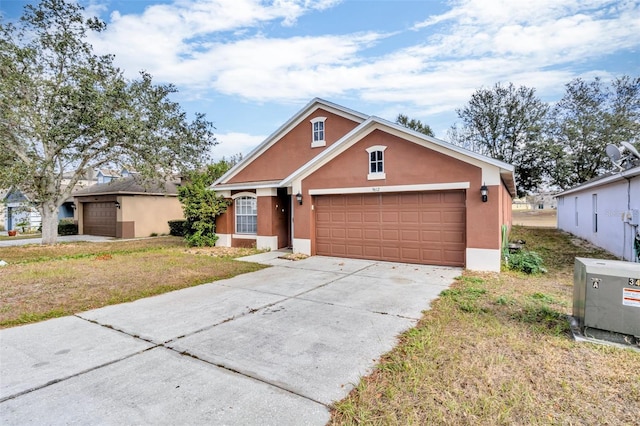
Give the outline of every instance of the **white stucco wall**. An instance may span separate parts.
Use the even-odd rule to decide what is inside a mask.
[[[613,182],[587,188],[567,191],[558,197],[558,228],[583,238],[625,260],[632,260],[633,241],[635,234],[640,228],[631,225],[622,218],[630,209],[640,209],[640,176],[635,176],[628,180],[621,178]],[[597,212],[597,231],[595,228],[596,214]],[[594,195],[596,202],[594,207]]]

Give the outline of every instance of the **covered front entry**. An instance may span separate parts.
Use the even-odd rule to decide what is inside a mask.
[[[454,266],[465,266],[466,223],[465,190],[443,191],[392,193],[377,193],[316,196],[314,200],[316,234],[315,247],[318,255],[368,259],[399,262]]]
[[[109,202],[93,202],[83,203],[83,221],[84,225],[83,230],[83,234],[113,237],[116,237],[116,232],[117,214],[115,202],[111,201]]]

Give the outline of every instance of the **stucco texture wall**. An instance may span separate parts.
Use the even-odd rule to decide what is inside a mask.
[[[228,183],[264,181],[283,179],[320,153],[354,128],[360,124],[324,110],[318,109],[307,117],[245,168],[228,181]],[[310,120],[317,117],[327,117],[325,123],[325,133],[326,147],[311,148],[312,136],[312,126]]]
[[[462,182],[471,183],[466,195],[467,216],[467,227],[466,231],[467,247],[486,249],[500,249],[500,226],[505,217],[501,185],[489,186],[490,195],[487,203],[483,203],[480,196],[480,187],[482,183],[482,170],[478,167],[379,130],[375,130],[334,159],[302,181],[302,193],[306,200],[311,201],[307,191],[314,189],[423,184]],[[310,201],[300,206],[296,205],[294,213],[295,218],[294,237],[310,239],[313,234],[313,214]],[[384,153],[386,180],[368,180],[369,158],[366,149],[376,145],[386,146]]]
[[[164,196],[134,195],[132,196],[119,196],[118,199],[122,207],[118,213],[118,221],[123,224],[133,223],[134,228],[133,237],[149,237],[152,233],[161,234],[169,234],[168,220],[185,219],[180,202],[176,196]],[[129,237],[127,234],[122,237]],[[122,229],[127,229],[125,225]]]
[[[559,197],[558,202],[558,228],[589,241],[594,244],[626,260],[632,259],[633,233],[638,229],[623,221],[623,214],[631,209],[640,209],[640,175],[628,181],[624,180],[593,188],[589,188]],[[595,225],[597,220],[597,231]]]

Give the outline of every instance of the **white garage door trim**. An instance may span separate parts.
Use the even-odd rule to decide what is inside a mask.
[[[413,192],[418,191],[422,192],[427,191],[442,191],[449,190],[470,189],[470,182],[454,182],[452,183],[420,184],[410,185],[398,185],[382,186],[360,187],[334,188],[312,189],[309,190],[309,195],[330,195],[353,194],[377,192],[384,193],[392,192],[396,193],[401,192]]]

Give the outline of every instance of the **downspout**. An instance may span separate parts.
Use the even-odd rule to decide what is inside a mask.
[[[632,230],[631,234],[630,249],[630,262],[640,262],[640,231],[637,224],[631,224],[631,218],[627,217],[628,222],[623,222],[623,226],[625,226],[623,230],[623,261],[624,259],[624,254],[626,250],[626,228],[625,223],[628,223]],[[631,182],[632,178],[627,177],[623,176],[625,180],[627,180],[628,185],[627,192],[627,214],[631,214]]]

